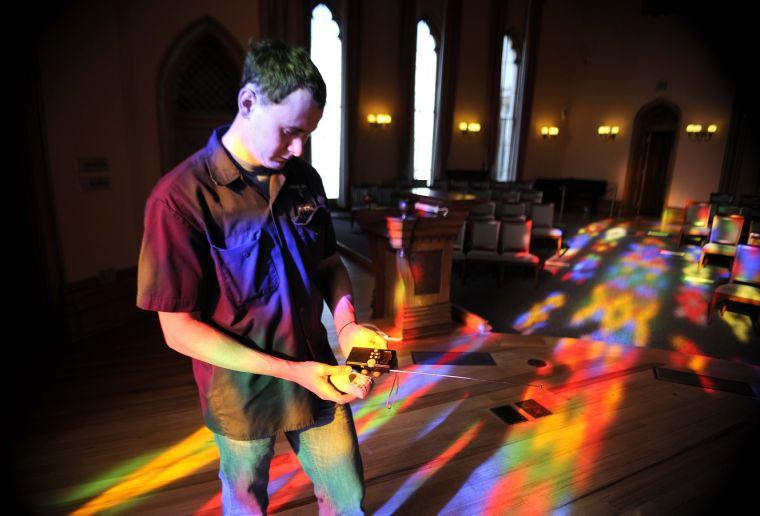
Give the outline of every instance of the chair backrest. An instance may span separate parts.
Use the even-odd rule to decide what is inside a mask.
[[[526,202],[537,204],[542,202],[543,196],[543,192],[536,190],[529,190],[521,193],[520,200]]]
[[[754,208],[760,208],[760,196],[754,195],[740,194],[739,203],[740,206],[748,206]]]
[[[377,199],[377,203],[382,206],[392,206],[393,190],[393,186],[381,186],[376,189]]]
[[[494,192],[489,189],[480,190],[474,189],[469,189],[468,193],[473,195],[482,202],[489,202],[493,200],[495,204],[496,200],[492,196]]]
[[[499,237],[500,222],[492,220],[493,221],[481,221],[472,223],[472,236],[471,245],[472,249],[496,251]]]
[[[510,182],[515,188],[520,190],[523,191],[529,191],[533,189],[534,181],[513,181],[515,182]]]
[[[517,217],[521,216],[526,215],[526,207],[524,203],[502,203],[498,205],[497,213],[497,217]]]
[[[553,227],[554,207],[554,203],[549,203],[545,204],[533,204],[530,209],[531,217],[534,227]]]
[[[757,237],[760,233],[760,220],[752,220],[750,224],[749,231],[749,235]]]
[[[463,250],[465,241],[466,223],[467,222],[463,222],[456,239],[453,244],[453,249],[458,250]]]
[[[709,201],[711,203],[720,205],[725,204],[731,204],[734,200],[734,195],[727,193],[718,193],[714,192],[710,194]]]
[[[484,218],[493,217],[495,213],[495,204],[492,200],[475,206],[474,206],[470,213],[470,218]]]
[[[499,252],[529,252],[531,236],[532,221],[528,220],[520,222],[502,222],[499,240]]]
[[[436,190],[441,190],[445,191],[448,190],[449,184],[447,180],[439,179],[440,180],[435,180],[433,183],[432,188]]]
[[[718,205],[716,208],[716,214],[721,215],[741,215],[743,210],[741,206],[733,205]]]
[[[730,281],[760,286],[760,247],[745,245],[738,245],[737,251],[732,268]]]
[[[514,189],[509,189],[511,190],[506,190],[502,193],[501,200],[507,203],[516,203],[520,201],[521,191]]]
[[[740,237],[744,218],[739,216],[726,216],[716,215],[713,220],[713,223],[710,235],[709,242],[731,245],[737,245]]]
[[[469,185],[468,180],[449,180],[449,190],[458,191],[466,191]]]
[[[709,222],[710,212],[710,204],[703,202],[690,202],[686,208],[686,217],[685,224],[698,227],[707,227]]]
[[[372,187],[366,186],[355,186],[351,188],[351,198],[352,206],[358,207],[365,206],[364,196],[368,194],[372,195]]]

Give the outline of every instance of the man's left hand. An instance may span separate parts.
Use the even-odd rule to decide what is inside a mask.
[[[338,336],[339,345],[345,356],[348,356],[348,354],[353,347],[361,347],[379,349],[387,349],[387,343],[385,339],[372,330],[354,322],[347,324],[340,332]]]

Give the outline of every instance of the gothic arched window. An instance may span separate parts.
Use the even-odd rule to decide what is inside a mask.
[[[311,135],[311,162],[322,178],[327,198],[334,199],[339,197],[341,181],[342,110],[342,89],[343,81],[342,58],[342,44],[339,27],[328,7],[319,3],[312,11],[311,26],[311,59],[319,70],[326,84],[327,98],[323,116],[316,131]]]
[[[518,72],[517,55],[509,36],[505,35],[503,39],[500,84],[499,131],[497,138],[496,173],[496,181],[511,181],[516,179],[516,173],[514,162],[513,142],[515,142],[514,133],[517,96],[517,84]]]
[[[437,42],[426,21],[420,20],[417,25],[414,91],[413,148],[413,159],[414,179],[422,179],[432,184],[433,147],[436,110],[436,87],[438,67]]]

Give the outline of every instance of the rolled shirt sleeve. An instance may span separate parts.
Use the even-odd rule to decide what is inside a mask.
[[[138,265],[137,307],[147,310],[170,312],[191,312],[201,310],[206,286],[205,273],[208,266],[209,248],[208,242],[204,234],[192,226],[189,221],[162,200],[150,198],[146,205],[143,236]]]

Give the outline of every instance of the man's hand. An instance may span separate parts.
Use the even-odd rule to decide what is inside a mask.
[[[387,343],[385,339],[372,330],[354,322],[345,325],[340,331],[338,335],[339,345],[346,357],[353,347],[360,347],[380,349],[387,349]]]
[[[288,376],[288,380],[295,382],[317,395],[320,399],[333,401],[341,405],[348,403],[356,399],[353,395],[342,393],[333,387],[328,380],[330,375],[346,375],[352,372],[351,366],[333,366],[317,362],[308,361],[306,362],[291,362],[291,372]]]

